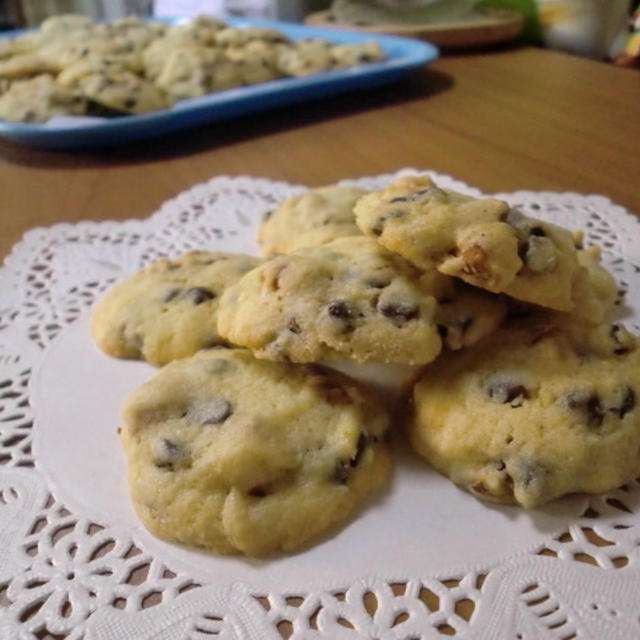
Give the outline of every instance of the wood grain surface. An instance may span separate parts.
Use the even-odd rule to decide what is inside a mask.
[[[640,76],[637,72],[550,51],[530,48],[507,48],[488,52],[444,57],[396,84],[218,124],[150,141],[101,151],[52,152],[33,150],[0,140],[0,256],[5,256],[28,228],[61,222],[145,217],[178,192],[218,174],[247,174],[315,186],[349,177],[378,174],[409,166],[447,172],[488,192],[522,189],[603,193],[632,211],[640,212],[637,165],[640,136]]]

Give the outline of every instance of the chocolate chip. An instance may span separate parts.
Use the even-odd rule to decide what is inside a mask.
[[[233,407],[227,400],[220,398],[216,398],[199,409],[199,413],[203,415],[204,419],[201,420],[201,424],[205,425],[222,424],[233,412]]]
[[[350,469],[350,465],[348,461],[339,461],[335,464],[332,476],[333,481],[339,484],[346,484],[348,480],[349,476]]]
[[[263,215],[263,221],[267,222],[266,221],[272,216],[273,212],[273,210],[267,210]]]
[[[535,236],[540,237],[546,237],[546,233],[542,227],[537,226],[532,228],[531,227],[530,233]]]
[[[512,227],[517,230],[522,232],[527,230],[528,225],[531,219],[527,218],[522,212],[517,209],[510,209],[504,218],[504,222]]]
[[[184,292],[184,297],[189,299],[194,305],[198,305],[215,298],[215,294],[209,289],[204,287],[192,287]]]
[[[626,414],[635,408],[636,402],[635,397],[635,393],[631,387],[627,387],[625,394],[619,407],[614,407],[609,410],[613,413],[617,414],[620,419],[624,418]]]
[[[435,195],[444,196],[447,194],[437,187],[433,186],[427,188],[411,192],[405,196],[399,196],[392,199],[387,202],[393,203],[397,202],[416,201],[422,199],[422,196],[426,195],[430,196]]]
[[[508,404],[514,408],[521,407],[525,399],[529,399],[529,393],[527,389],[524,385],[518,383],[503,381],[497,381],[490,384],[487,388],[487,395],[494,401],[501,404]]]
[[[291,318],[287,324],[287,328],[293,333],[297,335],[301,334],[301,329],[300,325],[296,319],[297,318]]]
[[[182,293],[182,289],[178,288],[173,288],[166,294],[164,298],[164,302],[170,302],[174,300]]]
[[[183,445],[167,438],[162,438],[152,443],[152,454],[153,462],[156,467],[170,471],[174,471],[177,468],[188,466],[190,459],[189,454]]]
[[[259,485],[252,488],[247,492],[249,496],[257,498],[262,498],[268,496],[268,489],[264,486]]]
[[[260,273],[260,279],[270,291],[276,291],[280,289],[280,279],[287,268],[287,263],[280,260],[279,263],[275,263],[271,268]]]
[[[334,468],[332,477],[334,481],[342,484],[346,484],[349,478],[351,469],[358,465],[366,449],[369,445],[370,441],[369,437],[365,434],[361,432],[359,435],[356,445],[356,449],[352,457],[346,461],[342,460],[337,462]]]
[[[419,308],[413,304],[403,303],[391,303],[378,308],[381,314],[386,317],[397,321],[404,322],[417,318],[419,314]]]
[[[600,399],[596,394],[583,391],[576,391],[571,393],[567,397],[567,404],[570,409],[582,412],[589,427],[594,428],[600,427],[603,421],[605,414]]]
[[[131,97],[128,98],[124,100],[124,107],[128,109],[135,107],[137,102],[135,98]]]
[[[358,465],[361,459],[364,452],[369,444],[369,438],[365,433],[360,433],[356,446],[356,451],[351,461],[351,466],[354,467]]]
[[[549,238],[532,235],[529,240],[519,247],[518,255],[531,271],[537,273],[553,272],[557,265],[557,252],[553,243]]]
[[[443,339],[447,337],[449,330],[445,325],[443,325],[439,324],[438,326],[437,324],[437,331],[439,335]]]
[[[351,469],[358,466],[367,447],[369,446],[370,440],[369,436],[361,432],[356,443],[356,450],[349,460],[338,460],[333,469],[332,479],[339,484],[345,484],[348,482]]]
[[[391,282],[387,280],[382,280],[370,279],[365,281],[365,285],[369,287],[377,289],[381,289],[385,288],[391,284]]]
[[[518,244],[518,256],[522,262],[526,264],[527,260],[527,254],[529,250],[529,243],[527,242],[523,242]]]
[[[623,325],[616,324],[612,324],[610,330],[610,335],[616,346],[612,352],[616,355],[623,355],[629,352],[633,343],[633,338]]]
[[[406,212],[399,210],[395,210],[388,213],[378,217],[374,226],[371,227],[371,230],[374,235],[379,236],[381,235],[384,229],[384,226],[387,220],[393,218],[398,218],[403,216]]]
[[[354,312],[347,302],[342,300],[337,300],[330,303],[327,308],[328,313],[331,317],[339,319],[344,320],[352,319],[354,316]]]
[[[418,200],[421,196],[426,194],[430,192],[432,189],[432,187],[429,187],[429,188],[421,190],[416,191],[410,194],[408,198],[409,199],[413,201]]]
[[[541,483],[541,482],[548,473],[546,469],[541,465],[534,462],[521,460],[517,466],[517,480],[523,485],[525,489],[529,489],[532,485]]]

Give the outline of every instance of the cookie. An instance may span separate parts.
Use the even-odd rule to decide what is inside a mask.
[[[14,81],[0,96],[0,119],[18,122],[32,123],[45,122],[54,116],[72,114],[80,114],[84,112],[85,102],[83,98],[76,93],[57,84],[52,75],[44,74],[28,79]]]
[[[141,114],[162,109],[167,106],[167,101],[157,88],[151,83],[132,73],[107,70],[103,72],[90,74],[81,78],[78,84],[79,89],[86,99],[90,101],[95,105],[98,112],[102,109],[108,114]]]
[[[330,47],[329,51],[332,63],[332,67],[338,69],[357,66],[365,63],[369,63],[379,61],[385,58],[384,52],[374,40],[359,44],[353,44],[335,45]]]
[[[610,320],[619,296],[617,284],[614,278],[600,263],[600,248],[594,245],[585,249],[577,247],[577,258],[579,266],[574,275],[572,287],[572,299],[575,307],[569,312],[556,312],[549,310],[545,310],[545,317],[553,318],[554,322],[573,324],[577,322],[593,326],[598,326]],[[533,315],[539,315],[541,310],[539,306],[519,301],[511,298],[508,302],[508,315],[515,317],[525,317]]]
[[[210,47],[215,45],[217,36],[220,31],[226,28],[224,23],[211,17],[201,15],[184,24],[172,26],[165,34],[165,37],[173,41],[189,41],[198,45]]]
[[[237,87],[242,86],[244,82],[244,78],[242,70],[239,64],[222,58],[211,68],[210,89],[213,92],[221,91]]]
[[[260,63],[274,70],[276,69],[278,55],[283,46],[282,44],[258,40],[256,41],[251,41],[244,45],[226,48],[224,51],[226,57],[231,60],[237,62],[243,62]]]
[[[474,286],[560,311],[570,311],[574,306],[572,295],[573,280],[578,264],[573,238],[570,232],[555,225],[525,216],[501,200],[490,198],[477,199],[458,193],[438,188],[427,175],[401,178],[381,192],[375,192],[362,198],[355,207],[356,222],[362,231],[388,249],[398,253],[421,269],[437,268],[442,273],[459,278]]]
[[[215,36],[215,45],[225,48],[241,46],[253,41],[262,41],[272,43],[283,43],[288,41],[288,38],[282,33],[276,30],[264,28],[253,28],[253,27],[239,28],[227,27],[218,31]]]
[[[259,58],[248,58],[237,63],[239,72],[242,78],[243,84],[248,85],[257,84],[274,80],[278,78],[282,75],[276,67],[269,64],[266,60]]]
[[[175,359],[187,357],[201,349],[225,343],[216,330],[216,315],[220,297],[224,289],[259,263],[258,259],[247,256],[215,252],[193,251],[176,260],[161,259],[115,286],[94,309],[91,324],[92,335],[97,345],[107,354],[115,357],[136,359],[142,358],[158,367]]]
[[[452,481],[482,499],[502,503],[516,503],[530,509],[571,492],[598,493],[612,489],[637,477],[640,473],[640,361],[640,343],[620,325],[604,325],[596,328],[580,323],[549,322],[541,318],[500,329],[471,349],[446,354],[423,370],[413,389],[413,410],[407,426],[412,447],[437,470],[450,477]]]
[[[57,74],[61,69],[60,65],[48,59],[37,51],[29,51],[6,58],[0,62],[0,78],[9,79],[27,79],[31,76],[45,74]]]
[[[118,55],[103,55],[89,54],[68,65],[57,75],[56,80],[58,84],[67,87],[72,87],[78,85],[81,79],[92,74],[97,74],[126,72],[139,73],[142,68],[142,64],[140,56],[136,54]]]
[[[91,19],[85,16],[77,14],[62,14],[55,15],[45,19],[40,25],[40,30],[45,40],[53,40],[69,38],[80,34],[84,35],[94,29],[95,25]]]
[[[38,32],[28,32],[13,38],[0,38],[0,62],[13,56],[34,51],[42,44],[42,35]]]
[[[94,31],[97,36],[105,37],[112,40],[116,40],[122,43],[127,43],[128,49],[139,53],[155,39],[163,36],[170,27],[168,25],[158,22],[145,21],[136,16],[128,16],[128,17],[117,19],[109,23],[101,24],[97,25]]]
[[[572,314],[591,324],[600,324],[606,321],[610,316],[618,297],[618,287],[614,278],[600,263],[600,248],[595,246],[577,250],[577,258],[580,266],[575,275],[573,286],[572,296],[575,306]]]
[[[174,50],[168,55],[161,71],[156,80],[156,86],[162,89],[170,102],[174,102],[188,98],[203,96],[212,90],[212,69],[223,56],[214,49],[193,46],[181,48]]]
[[[156,377],[130,395],[123,406],[122,444],[126,453],[130,496],[141,521],[155,535],[164,539],[204,547],[224,554],[239,553],[256,556],[299,548],[341,522],[369,496],[388,482],[390,459],[385,442],[389,419],[379,402],[347,377],[318,367],[255,360],[246,350],[213,349],[164,367]]]
[[[192,42],[177,42],[165,36],[152,41],[142,52],[143,74],[146,79],[154,81],[161,72],[169,55],[176,50],[186,48],[196,47],[198,43]]]
[[[450,330],[439,323],[444,320],[440,303],[451,304],[457,296],[452,280],[434,271],[421,273],[402,258],[385,250],[374,241],[363,236],[351,236],[317,247],[307,248],[272,258],[227,289],[221,300],[218,318],[219,333],[232,343],[250,348],[260,358],[301,362],[316,362],[322,360],[350,360],[358,362],[383,362],[412,365],[431,362],[441,350],[444,335]],[[486,295],[491,328],[495,328],[502,318],[504,306],[500,298]],[[474,324],[473,319],[466,318],[462,331]],[[449,318],[459,318],[462,311],[459,307]]]
[[[362,189],[333,185],[313,189],[301,195],[291,197],[266,215],[258,231],[258,239],[263,255],[272,255],[280,253],[289,253],[300,248],[321,245],[343,236],[362,235],[355,222],[353,208],[358,199],[367,193]]]
[[[320,40],[312,39],[307,39],[299,41],[288,47],[281,49],[279,54],[277,63],[279,71],[285,76],[300,77],[328,71],[332,68],[332,61],[329,47],[329,43]]]

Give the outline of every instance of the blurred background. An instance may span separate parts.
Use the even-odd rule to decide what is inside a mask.
[[[527,20],[519,41],[529,44],[537,44],[593,58],[623,60],[634,28],[640,31],[640,18],[636,12],[635,25],[631,14],[640,7],[638,0],[1,0],[0,5],[0,29],[35,26],[51,15],[65,13],[81,13],[98,20],[109,20],[128,15],[167,16],[207,14],[257,17],[302,23],[309,14],[318,15],[320,11],[331,21],[360,28],[390,25],[414,25],[424,23],[472,21],[489,7],[521,12]]]

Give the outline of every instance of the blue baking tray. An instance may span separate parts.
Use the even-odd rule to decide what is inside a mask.
[[[231,26],[253,26],[277,29],[293,40],[308,38],[319,38],[336,43],[357,43],[374,39],[386,53],[386,60],[346,69],[334,70],[300,78],[283,78],[264,83],[236,88],[182,101],[167,109],[140,115],[123,116],[112,118],[62,118],[39,124],[11,122],[0,120],[0,135],[17,143],[40,148],[73,148],[111,146],[159,136],[209,123],[216,122],[297,103],[392,82],[414,68],[422,66],[437,58],[439,49],[428,43],[408,38],[311,27],[303,25],[264,20],[230,18],[225,21]],[[173,18],[165,21],[176,24],[187,19]],[[12,37],[17,32],[10,32],[0,37]]]

